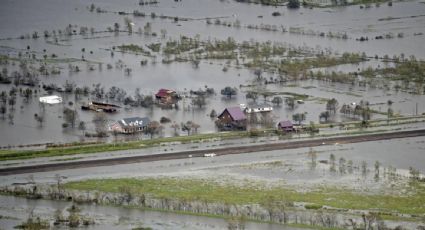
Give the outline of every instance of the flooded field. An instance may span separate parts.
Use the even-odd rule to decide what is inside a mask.
[[[78,205],[81,213],[86,216],[94,219],[95,224],[91,226],[82,226],[72,229],[105,229],[109,230],[118,229],[134,229],[140,227],[155,229],[193,229],[227,229],[228,223],[223,219],[168,213],[164,212],[146,211],[137,209],[106,206]],[[65,202],[41,200],[29,200],[24,198],[0,196],[0,223],[2,229],[10,229],[26,220],[31,215],[40,217],[53,223],[56,210],[64,212],[73,204],[70,202]],[[246,222],[245,225],[246,229],[260,229],[275,230],[280,229],[295,230],[298,228],[286,227],[281,225],[273,224]],[[50,229],[63,229],[63,226],[57,226]]]
[[[111,178],[134,177],[167,176],[203,176],[217,178],[226,178],[228,174],[240,179],[247,177],[273,182],[281,180],[291,184],[306,184],[314,182],[313,186],[330,183],[335,184],[343,183],[349,185],[351,179],[356,180],[363,177],[360,170],[362,162],[366,163],[368,177],[360,181],[373,182],[374,170],[374,165],[378,160],[381,168],[395,168],[403,175],[407,176],[410,167],[421,171],[425,170],[423,163],[424,157],[422,153],[424,140],[423,136],[415,138],[409,138],[351,144],[342,144],[312,148],[304,148],[220,156],[215,158],[194,158],[188,159],[118,165],[74,170],[64,170],[54,172],[65,177],[67,181],[82,180],[92,178]],[[17,183],[26,183],[29,174],[2,176],[2,185]],[[35,181],[42,183],[53,183],[55,179],[55,174],[47,171],[34,174]],[[330,171],[330,157],[331,153],[335,158],[336,167],[342,157],[345,161],[344,173],[339,173],[338,166],[335,173]],[[317,167],[311,169],[311,158],[308,154],[315,151]],[[352,161],[352,174],[348,173],[348,161]],[[267,166],[274,163],[276,167]],[[368,187],[369,183],[362,185]]]
[[[279,151],[272,151],[223,156],[185,159],[100,167],[74,170],[65,170],[8,176],[2,176],[1,186],[17,186],[35,182],[39,187],[49,184],[54,187],[59,175],[63,184],[88,180],[95,180],[104,181],[109,179],[150,180],[168,180],[196,181],[200,180],[206,183],[230,184],[234,186],[254,186],[258,189],[272,188],[281,186],[285,189],[292,189],[306,198],[312,193],[326,189],[330,191],[347,191],[351,194],[358,194],[362,196],[392,196],[399,197],[410,196],[416,192],[410,189],[413,170],[423,171],[423,149],[424,137],[408,138],[352,144],[344,144]],[[96,225],[90,228],[98,229],[107,226],[111,229],[136,226],[141,224],[156,229],[180,228],[185,229],[226,229],[227,220],[202,217],[187,217],[176,214],[162,213],[123,208],[88,205],[79,205],[81,212],[95,219]],[[28,217],[29,210],[44,219],[52,219],[52,213],[57,209],[64,209],[70,206],[72,202],[43,201],[31,200],[1,196],[1,214],[4,218],[0,220],[7,226],[18,223]],[[422,222],[407,219],[393,220],[385,220],[385,226],[393,228],[402,224],[408,229],[414,229]],[[268,225],[246,222],[246,229],[281,229],[281,225]],[[348,216],[353,215],[357,222],[361,222],[359,215],[364,212],[360,210],[348,211]],[[302,202],[294,202],[295,207],[306,205]],[[7,208],[10,202],[15,203],[14,208]],[[296,212],[289,215],[301,215]],[[7,218],[11,216],[18,219]],[[422,208],[420,203],[417,208]]]
[[[162,136],[171,136],[175,133],[170,124],[192,121],[200,125],[199,132],[206,133],[218,131],[210,115],[213,109],[219,114],[224,108],[241,104],[274,106],[270,117],[272,126],[280,120],[292,119],[293,114],[306,113],[305,123],[320,121],[319,114],[326,110],[326,100],[337,98],[340,106],[354,102],[367,101],[373,111],[372,118],[385,118],[389,106],[395,114],[403,116],[421,114],[425,105],[423,92],[412,94],[413,88],[422,87],[411,84],[398,90],[393,89],[402,83],[379,78],[366,86],[313,79],[309,80],[293,80],[293,74],[264,69],[261,82],[256,81],[256,68],[248,67],[249,61],[238,51],[240,58],[201,58],[196,61],[176,61],[179,55],[156,52],[147,47],[153,44],[161,44],[164,48],[166,43],[184,37],[193,38],[200,42],[221,41],[231,38],[238,44],[245,41],[253,44],[267,42],[275,43],[298,54],[299,58],[311,58],[313,54],[322,53],[337,57],[345,52],[363,54],[372,58],[352,64],[333,65],[320,69],[329,75],[332,71],[361,72],[371,66],[375,69],[393,65],[381,59],[386,55],[390,58],[394,56],[424,58],[425,48],[421,45],[424,40],[425,4],[418,1],[396,2],[392,7],[385,5],[361,10],[358,6],[291,10],[251,4],[243,4],[233,1],[191,0],[179,2],[162,1],[157,4],[140,6],[137,1],[125,1],[118,4],[113,1],[97,1],[92,11],[89,3],[82,1],[42,1],[17,1],[1,0],[0,53],[3,57],[0,66],[4,70],[3,75],[14,81],[16,73],[32,72],[38,83],[33,87],[18,84],[17,89],[30,89],[38,92],[28,97],[18,95],[11,106],[9,102],[0,120],[0,147],[45,143],[62,143],[92,139],[83,136],[85,132],[94,132],[92,121],[95,112],[81,111],[80,106],[91,101],[106,101],[123,105],[123,99],[96,96],[93,92],[96,87],[106,93],[114,86],[125,91],[124,96],[136,98],[136,88],[141,95],[152,96],[161,88],[173,89],[184,97],[177,104],[179,109],[165,109],[155,106],[148,108],[125,105],[115,114],[107,114],[108,123],[132,116],[146,116],[153,120],[159,121],[161,117],[169,118],[172,122],[163,124]],[[68,83],[72,87],[88,87],[90,94],[85,95],[63,92],[52,92],[63,97],[63,104],[41,106],[37,98],[48,93],[40,87],[52,84],[61,88]],[[191,90],[205,89],[205,87],[214,89],[215,93],[205,99],[207,103],[200,108],[193,103]],[[265,93],[284,97],[302,98],[306,102],[291,108],[284,104],[272,104],[273,96],[260,96]],[[63,111],[65,107],[76,111],[76,126],[72,128],[62,128],[65,121]],[[226,86],[236,87],[239,93],[230,99],[219,93]],[[119,50],[118,46],[134,44],[144,49],[142,53]],[[264,80],[282,78],[290,80],[279,84],[262,84]],[[338,113],[331,119],[335,122],[354,119]],[[245,96],[250,91],[261,92],[255,102]],[[0,91],[9,92],[16,84],[0,84]],[[273,11],[279,11],[282,15],[278,17],[271,16]],[[80,122],[85,123],[84,130],[77,129]],[[44,117],[42,123],[35,119],[35,115]],[[195,53],[190,52],[185,56],[198,58]],[[369,37],[368,41],[357,41],[361,37]],[[47,70],[48,75],[39,71],[41,67]],[[374,39],[382,34],[387,39]],[[130,139],[149,137],[141,135]],[[178,135],[185,135],[184,131],[179,131]],[[376,54],[380,59],[374,59]]]

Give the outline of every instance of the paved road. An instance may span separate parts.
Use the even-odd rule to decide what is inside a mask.
[[[66,162],[15,167],[1,168],[0,171],[0,176],[29,173],[53,171],[59,170],[85,168],[91,167],[108,166],[122,164],[129,164],[134,163],[155,161],[187,158],[192,157],[204,157],[204,154],[213,153],[217,155],[240,154],[245,153],[278,150],[312,147],[324,145],[332,145],[336,143],[342,144],[393,139],[396,138],[405,138],[410,137],[425,136],[425,129],[420,130],[400,131],[396,132],[350,136],[345,136],[297,141],[278,143],[273,143],[250,146],[242,146],[222,148],[203,150],[191,150],[178,152],[157,154],[126,157],[121,157],[105,159],[101,159],[82,161]]]

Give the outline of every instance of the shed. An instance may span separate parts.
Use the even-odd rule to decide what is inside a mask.
[[[291,132],[295,131],[293,124],[291,121],[287,120],[288,121],[280,121],[278,124],[278,129],[279,129],[285,132]]]

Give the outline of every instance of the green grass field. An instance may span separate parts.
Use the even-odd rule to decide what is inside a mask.
[[[425,211],[425,185],[417,183],[412,184],[407,188],[413,195],[396,196],[379,194],[373,195],[355,193],[351,191],[337,188],[319,188],[313,191],[302,193],[284,185],[266,186],[260,182],[242,181],[240,185],[235,185],[231,181],[220,183],[211,180],[193,179],[159,178],[136,179],[130,178],[124,178],[122,179],[111,179],[89,180],[77,182],[70,182],[65,185],[66,189],[87,190],[94,190],[119,193],[124,188],[134,194],[149,194],[157,198],[163,198],[176,199],[188,201],[194,200],[208,202],[218,202],[230,204],[261,204],[265,205],[283,201],[288,203],[295,202],[306,202],[310,203],[310,207],[317,209],[322,206],[330,206],[336,208],[362,210],[377,210],[381,212],[396,212],[406,214],[424,215]]]

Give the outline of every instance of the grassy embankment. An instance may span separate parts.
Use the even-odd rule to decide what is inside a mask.
[[[218,138],[222,140],[227,139],[234,139],[246,137],[253,137],[273,135],[278,135],[275,129],[263,129],[254,131],[225,132],[204,134],[198,134],[190,136],[184,136],[160,138],[126,142],[110,143],[86,144],[77,142],[64,145],[59,145],[40,150],[0,150],[0,161],[28,159],[42,157],[67,156],[82,154],[97,153],[124,150],[148,148],[171,142],[188,143],[190,142],[195,143],[202,141],[209,141],[212,139]],[[394,125],[394,123],[401,124],[406,124],[418,122],[424,122],[425,116],[416,116],[414,117],[398,117],[394,118],[369,121],[369,127],[376,127]],[[374,130],[370,131],[366,129],[354,130],[361,126],[361,121],[352,121],[342,123],[345,128],[349,130],[344,133],[328,135],[315,134],[315,137],[326,137],[346,135],[368,134],[382,132],[382,130]],[[327,124],[315,124],[316,128],[327,128],[341,124],[329,123]],[[285,135],[281,138],[293,138],[291,135]],[[297,135],[294,138],[299,138]]]
[[[120,193],[123,187],[135,195],[139,194],[148,194],[158,198],[178,199],[184,201],[201,201],[209,203],[244,204],[259,204],[266,208],[271,205],[284,202],[288,204],[292,202],[307,202],[310,204],[305,208],[319,209],[323,206],[328,206],[336,208],[360,210],[370,210],[378,212],[382,214],[395,212],[399,213],[415,215],[423,215],[425,212],[425,187],[423,183],[413,182],[405,189],[405,195],[400,195],[396,196],[379,194],[374,195],[355,193],[351,191],[338,188],[331,188],[323,187],[309,192],[301,193],[284,185],[279,185],[268,187],[260,182],[251,182],[243,181],[241,185],[236,185],[230,182],[216,182],[211,180],[193,179],[161,178],[134,179],[129,178],[121,179],[107,179],[89,180],[77,182],[70,182],[65,185],[66,189],[87,190],[93,190]]]
[[[29,159],[32,158],[41,157],[64,156],[69,155],[93,153],[114,151],[136,149],[146,148],[156,146],[162,143],[177,142],[183,143],[194,142],[216,138],[229,139],[249,136],[249,132],[221,132],[223,133],[200,134],[189,136],[170,137],[127,142],[111,143],[105,143],[85,145],[82,143],[76,143],[66,144],[70,147],[63,147],[59,145],[56,147],[51,147],[41,150],[0,150],[0,161],[9,160]]]

